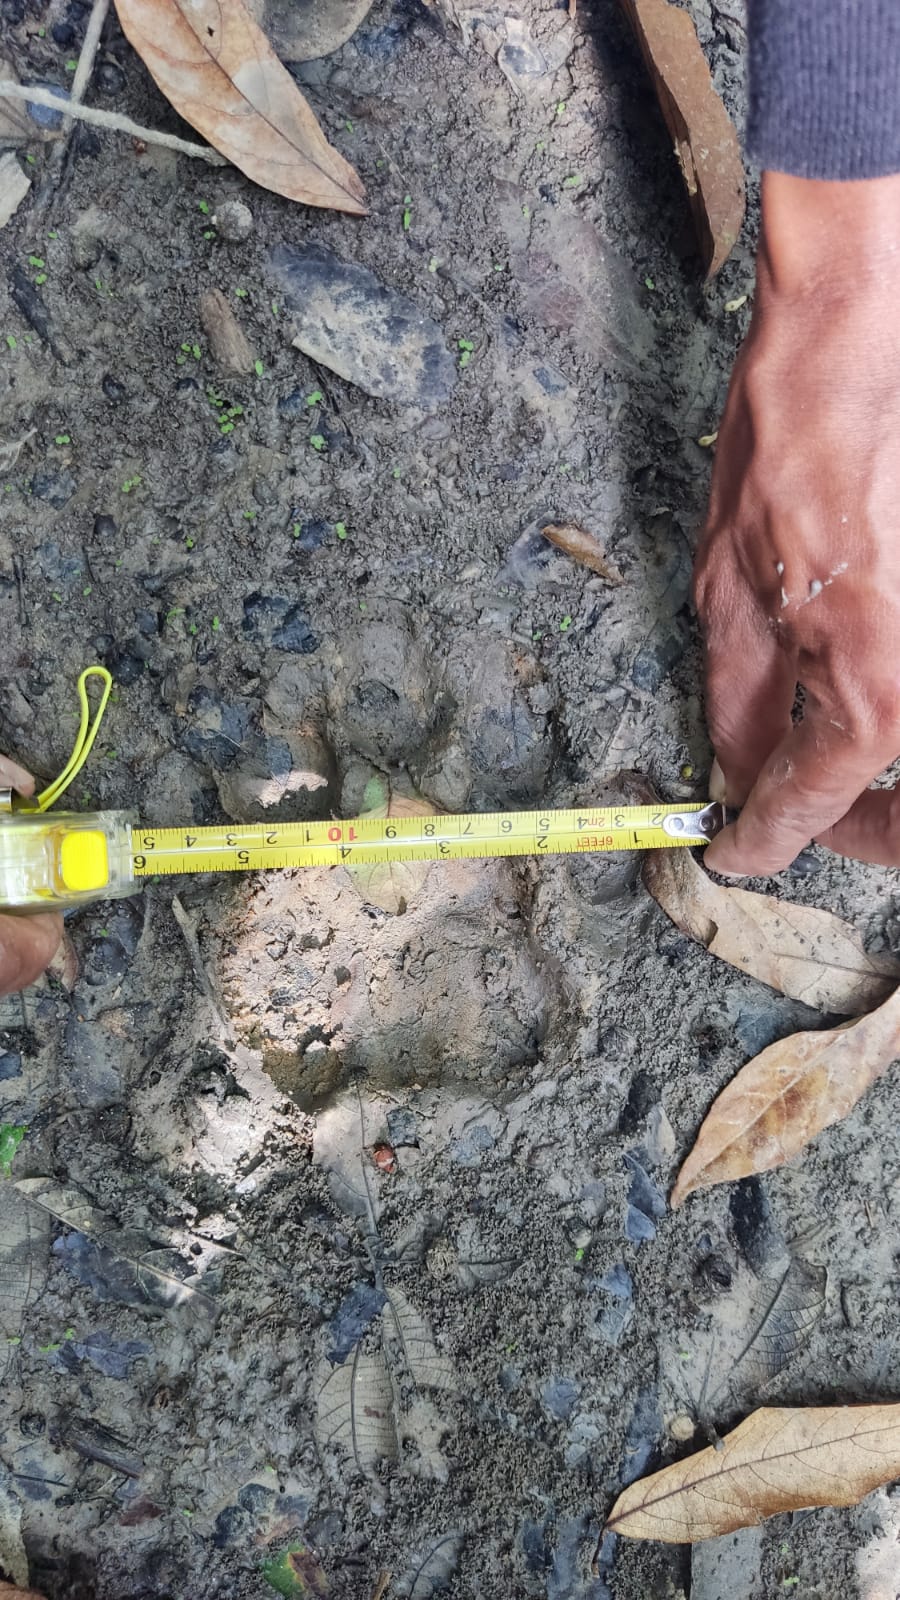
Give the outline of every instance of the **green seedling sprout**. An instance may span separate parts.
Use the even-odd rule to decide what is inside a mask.
[[[404,208],[402,221],[403,231],[410,231],[412,211],[411,210],[412,200],[410,195],[404,195]]]
[[[254,363],[254,370],[258,378],[261,378],[264,374],[264,365],[261,359],[257,359]]]
[[[13,352],[17,350],[18,346],[18,342],[16,338],[13,334],[6,334],[6,343],[9,350]]]
[[[309,394],[306,398],[306,405],[313,406],[321,404],[324,399],[324,395],[320,390],[316,389]]]
[[[71,441],[70,435],[66,433],[56,434],[54,441],[57,446],[62,446],[69,445]]]
[[[348,537],[346,525],[342,521],[335,524],[335,533],[337,538],[342,541]]]
[[[309,443],[317,452],[322,452],[326,447],[326,438],[321,434],[317,433],[310,436]]]
[[[27,1126],[3,1122],[0,1126],[0,1171],[4,1177],[9,1178],[15,1157],[27,1131]]]

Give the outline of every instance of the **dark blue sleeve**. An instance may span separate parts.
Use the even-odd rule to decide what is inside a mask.
[[[760,167],[804,177],[849,180],[900,173],[900,0],[748,0],[750,79],[750,105],[747,142],[749,158]]]

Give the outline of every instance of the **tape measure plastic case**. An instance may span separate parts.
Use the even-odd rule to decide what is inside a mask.
[[[134,894],[146,878],[190,873],[265,870],[409,860],[450,861],[476,857],[553,854],[563,852],[604,852],[703,845],[725,825],[725,808],[716,804],[692,804],[672,808],[651,806],[449,815],[390,819],[366,817],[346,821],[166,828],[144,828],[127,812],[58,813],[8,809],[0,817],[0,909],[22,910],[66,907]]]

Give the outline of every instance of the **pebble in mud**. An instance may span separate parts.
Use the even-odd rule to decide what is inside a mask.
[[[230,200],[217,207],[212,222],[222,239],[230,243],[244,243],[252,236],[254,229],[253,213],[248,205],[239,200]]]
[[[319,648],[319,640],[313,632],[307,615],[300,606],[281,596],[270,596],[254,593],[244,600],[243,630],[263,643],[288,653],[307,654],[313,653]]]
[[[571,1415],[580,1397],[582,1386],[580,1382],[568,1376],[550,1378],[543,1386],[540,1391],[542,1403],[550,1415],[557,1420],[566,1421]]]
[[[98,67],[94,75],[94,82],[101,94],[112,97],[121,94],[125,87],[126,81],[125,73],[117,64],[111,61],[104,61]]]
[[[202,766],[209,765],[218,770],[226,768],[236,760],[249,725],[250,717],[249,706],[223,701],[212,689],[200,684],[190,695],[187,705],[190,720],[181,737],[182,749]]]
[[[31,481],[31,492],[37,498],[45,501],[55,509],[62,509],[74,495],[77,485],[71,474],[64,470],[56,471],[48,470],[35,473]]]
[[[374,397],[430,409],[446,401],[456,385],[457,369],[443,331],[420,305],[381,283],[371,272],[356,263],[344,261],[318,244],[296,247],[280,243],[269,255],[270,268],[292,320],[295,346],[308,356]]]
[[[113,404],[120,404],[127,396],[127,391],[124,385],[110,374],[106,374],[102,380],[101,387],[106,398]]]

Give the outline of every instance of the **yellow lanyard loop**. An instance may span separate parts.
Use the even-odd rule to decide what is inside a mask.
[[[60,775],[39,794],[35,798],[35,808],[42,813],[57,801],[81,771],[94,745],[109,699],[113,684],[112,674],[104,667],[95,664],[84,670],[77,681],[81,715],[80,726],[70,758]],[[97,677],[104,683],[99,703],[91,722],[91,708],[88,696],[87,684],[90,677]]]

